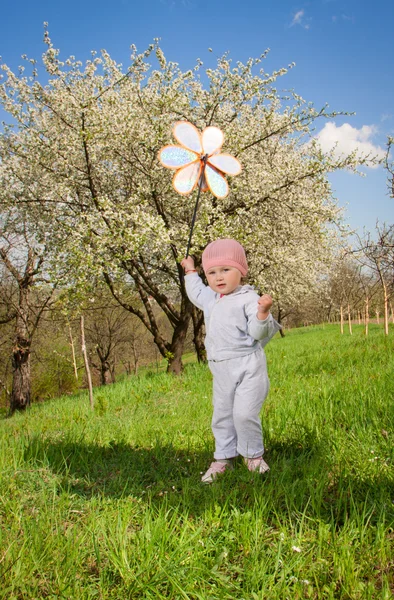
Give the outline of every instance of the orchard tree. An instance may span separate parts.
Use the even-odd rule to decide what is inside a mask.
[[[116,381],[116,362],[127,364],[135,364],[134,371],[138,369],[139,354],[132,324],[135,319],[130,313],[122,308],[113,298],[108,289],[98,289],[91,299],[91,306],[84,310],[86,341],[90,349],[90,362],[100,375],[100,384],[105,385]],[[127,355],[130,351],[132,358]]]
[[[45,263],[47,248],[39,243],[21,214],[14,210],[7,215],[3,213],[0,234],[0,261],[3,270],[13,282],[13,292],[10,296],[6,313],[0,320],[3,322],[12,320],[14,324],[14,332],[12,352],[12,388],[9,394],[10,400],[10,411],[23,410],[31,403],[31,371],[30,366],[31,346],[33,338],[43,314],[53,303],[55,290],[55,286],[48,283],[45,276]]]
[[[333,309],[339,314],[340,320],[340,329],[342,335],[344,332],[344,318],[347,313],[349,332],[352,336],[352,312],[359,307],[363,293],[360,284],[360,266],[349,251],[342,251],[337,257],[329,274],[328,283],[329,281],[329,294],[331,301],[331,310]]]
[[[381,288],[383,299],[384,331],[387,336],[389,332],[389,309],[390,301],[394,294],[394,225],[389,226],[376,224],[376,237],[374,237],[367,231],[363,237],[358,237],[358,244],[357,253],[359,262],[367,269],[375,274],[375,278],[379,281]]]
[[[171,186],[171,174],[160,165],[157,156],[159,149],[170,142],[173,122],[187,119],[201,129],[212,124],[221,128],[225,135],[225,151],[237,156],[243,165],[242,174],[230,181],[230,195],[222,201],[203,193],[191,249],[198,265],[203,247],[215,237],[235,237],[245,246],[249,260],[251,281],[261,290],[275,289],[276,280],[289,272],[280,290],[281,301],[296,296],[300,285],[307,286],[316,275],[316,264],[329,258],[334,227],[342,217],[331,193],[326,174],[341,168],[356,169],[356,153],[338,160],[333,152],[324,154],[312,134],[318,121],[336,116],[325,106],[318,110],[292,91],[283,97],[277,88],[278,80],[288,72],[285,68],[269,73],[263,68],[267,53],[234,66],[226,54],[200,78],[202,67],[200,59],[192,70],[182,71],[176,63],[167,61],[157,42],[140,55],[132,45],[130,63],[126,72],[104,50],[83,65],[72,56],[63,61],[45,31],[44,74],[39,74],[36,60],[25,59],[32,72],[26,75],[22,66],[18,75],[3,64],[0,103],[17,125],[5,127],[0,139],[2,186],[23,186],[27,193],[17,201],[39,209],[40,219],[50,223],[51,244],[58,249],[58,255],[70,265],[74,286],[83,285],[94,273],[103,276],[116,300],[144,323],[162,356],[168,359],[169,371],[179,373],[188,324],[193,323],[196,346],[201,353],[201,318],[196,316],[186,294],[180,262],[184,255],[196,196],[180,197]],[[168,321],[163,328],[152,309],[150,297],[159,305]]]
[[[133,374],[138,376],[139,367],[144,364],[148,364],[153,362],[155,358],[155,352],[156,348],[152,341],[150,334],[139,319],[133,316],[128,322],[127,333],[127,338],[124,347],[124,351],[118,354],[118,361],[124,369],[127,375]]]
[[[358,280],[358,286],[361,292],[363,299],[363,308],[360,307],[360,310],[363,315],[364,325],[364,332],[367,337],[369,333],[369,323],[371,302],[375,300],[379,290],[379,283],[373,270],[370,269],[359,263],[357,271],[358,275],[357,282]]]

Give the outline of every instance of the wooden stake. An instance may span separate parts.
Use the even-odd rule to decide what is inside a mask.
[[[368,336],[369,322],[369,300],[368,295],[365,300],[365,335]]]
[[[349,332],[351,336],[352,334],[352,326],[351,319],[350,306],[348,303],[348,318]]]
[[[88,383],[89,393],[90,406],[93,411],[94,405],[93,390],[90,370],[86,348],[84,328],[84,318],[82,314],[80,318],[81,337],[81,341],[82,351]]]
[[[78,373],[76,361],[75,351],[74,344],[73,340],[71,327],[69,321],[68,323],[69,333],[70,343],[72,351],[72,356],[74,371],[76,381],[78,381]]]
[[[389,319],[388,314],[388,304],[389,300],[388,299],[387,287],[384,282],[383,286],[384,296],[384,331],[385,335],[388,335],[389,331],[388,330],[388,323]]]

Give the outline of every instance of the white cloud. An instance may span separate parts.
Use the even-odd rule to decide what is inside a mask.
[[[343,13],[340,15],[333,15],[331,18],[332,22],[334,23],[338,23],[342,20],[343,21],[354,23],[355,21],[354,17],[352,16],[347,15]]]
[[[292,26],[297,25],[295,24],[301,25],[305,10],[299,10],[294,16],[291,25]]]
[[[327,123],[316,137],[323,151],[327,152],[331,150],[336,146],[334,152],[337,157],[347,155],[356,150],[357,150],[357,156],[361,157],[369,154],[380,159],[384,157],[385,151],[383,148],[373,143],[372,139],[377,132],[377,127],[365,125],[358,129],[353,127],[349,124],[345,123],[341,126],[337,127],[335,123]],[[377,165],[367,165],[373,168]]]
[[[289,27],[294,27],[292,26],[298,25],[307,30],[310,29],[310,24],[311,18],[305,18],[305,11],[306,10],[302,9],[295,13]]]

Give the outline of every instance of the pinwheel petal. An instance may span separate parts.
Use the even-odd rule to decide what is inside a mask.
[[[195,161],[195,162],[179,169],[175,174],[173,180],[173,185],[175,189],[179,194],[186,195],[190,193],[195,187],[199,178],[201,167],[201,161]]]
[[[228,185],[226,180],[221,173],[212,167],[207,163],[205,170],[205,177],[209,188],[212,194],[218,198],[224,198],[228,195],[229,191]]]
[[[208,160],[209,163],[221,171],[227,174],[232,175],[237,175],[241,172],[242,168],[240,162],[234,157],[228,154],[219,154],[217,155],[211,156]]]
[[[224,136],[222,132],[218,127],[211,126],[204,129],[202,133],[202,143],[203,153],[209,155],[209,156],[222,147],[224,139]]]
[[[200,157],[193,151],[177,146],[169,145],[164,147],[160,150],[158,155],[159,159],[163,166],[168,168],[177,169],[185,166],[193,162]]]
[[[184,121],[180,121],[175,124],[173,130],[173,134],[177,141],[184,146],[189,149],[201,155],[202,150],[201,137],[199,132],[195,126],[188,122]]]

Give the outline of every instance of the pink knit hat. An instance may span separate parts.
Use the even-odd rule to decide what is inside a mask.
[[[247,260],[243,247],[236,241],[232,239],[219,239],[208,244],[202,255],[202,265],[205,273],[210,267],[225,266],[232,266],[236,268],[241,272],[242,276],[245,276],[248,270]]]

